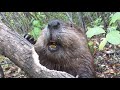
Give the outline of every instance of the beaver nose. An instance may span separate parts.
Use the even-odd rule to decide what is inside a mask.
[[[51,29],[59,29],[60,27],[60,21],[58,20],[54,20],[48,23],[48,28]]]

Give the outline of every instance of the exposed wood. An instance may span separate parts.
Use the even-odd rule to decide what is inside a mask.
[[[2,23],[0,21],[0,50],[2,51],[1,54],[5,55],[7,57],[14,63],[23,70],[32,78],[74,78],[73,76],[65,72],[53,70],[50,70],[43,66],[44,65],[39,64],[38,56],[34,49],[33,45],[31,44],[25,39],[18,34],[12,31],[6,26]]]

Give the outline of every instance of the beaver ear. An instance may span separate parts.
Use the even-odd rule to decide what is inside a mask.
[[[72,22],[68,21],[67,23],[66,21],[66,25],[70,27],[74,27],[74,24]]]

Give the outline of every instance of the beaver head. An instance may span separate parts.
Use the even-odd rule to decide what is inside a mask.
[[[44,45],[48,46],[47,47],[47,48],[51,53],[58,52],[61,50],[63,51],[63,50],[67,49],[71,48],[69,49],[74,50],[78,48],[79,46],[80,48],[80,44],[78,43],[82,43],[80,42],[85,40],[85,39],[84,37],[80,37],[80,33],[79,32],[72,24],[64,23],[61,21],[57,20],[54,20],[50,21],[45,29],[43,30],[44,34],[44,36],[47,38],[44,38],[44,42],[45,40]]]
[[[93,59],[90,52],[88,48],[87,41],[85,35],[82,31],[81,28],[77,28],[77,27],[71,24],[62,22],[63,21],[57,20],[53,20],[48,23],[48,24],[43,30],[35,45],[35,49],[39,56],[40,62],[43,65],[50,69],[58,70],[63,71],[65,71],[75,76],[78,75],[82,77],[92,77],[93,75],[94,70],[93,67]]]

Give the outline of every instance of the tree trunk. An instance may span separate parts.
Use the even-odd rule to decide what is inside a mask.
[[[0,51],[3,51],[0,53],[7,57],[14,63],[24,71],[32,78],[74,78],[73,76],[65,72],[53,70],[50,70],[40,64],[39,63],[38,55],[37,54],[34,49],[33,45],[31,44],[25,39],[15,32],[13,32],[6,26],[2,23],[0,21]]]

